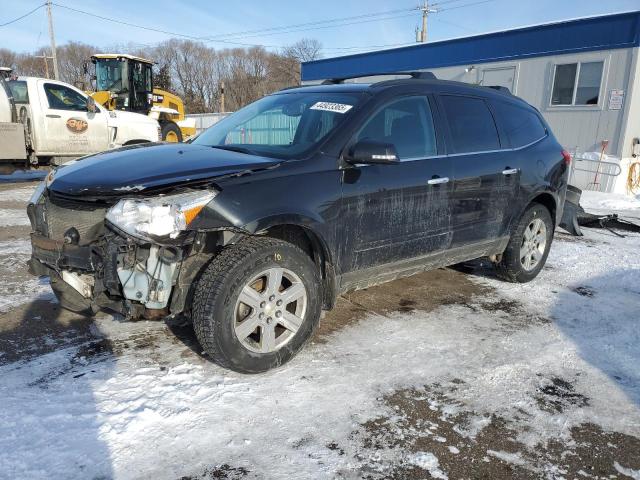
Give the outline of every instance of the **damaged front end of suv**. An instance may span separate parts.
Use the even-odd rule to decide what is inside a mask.
[[[194,221],[216,197],[220,190],[210,180],[185,180],[176,184],[157,186],[152,181],[147,184],[103,187],[100,191],[87,191],[83,188],[70,188],[65,176],[82,178],[81,170],[74,172],[75,164],[53,171],[32,195],[27,210],[32,227],[31,240],[32,244],[31,273],[38,276],[49,276],[52,287],[62,306],[77,312],[96,312],[103,309],[112,310],[132,319],[159,319],[184,313],[195,277],[214,253],[243,232],[217,214],[212,215],[221,220],[212,227],[193,229]],[[221,177],[235,175],[234,170],[218,172]],[[242,169],[242,176],[251,173],[252,167]],[[175,151],[172,145],[164,147]]]

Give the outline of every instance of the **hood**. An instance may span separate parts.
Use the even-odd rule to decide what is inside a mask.
[[[193,183],[225,176],[241,174],[273,167],[279,164],[279,160],[218,149],[202,145],[174,143],[128,147],[83,158],[56,171],[48,188],[63,195],[80,196],[121,196],[127,194],[158,190],[175,185]]]
[[[142,123],[152,125],[158,127],[159,125],[156,119],[143,114],[132,112],[114,110],[108,113],[119,122],[124,124],[137,123]]]

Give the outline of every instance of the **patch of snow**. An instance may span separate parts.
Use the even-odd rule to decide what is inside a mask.
[[[640,480],[640,470],[636,470],[628,468],[621,466],[617,461],[615,462],[614,463],[614,468],[621,474],[631,478],[631,479],[636,480]]]
[[[456,455],[460,453],[460,451],[457,447],[453,446],[448,446],[448,450],[453,454],[457,454]]]
[[[29,219],[26,212],[26,209],[0,209],[0,227],[19,226],[26,226],[30,225]]]
[[[26,204],[29,200],[32,194],[36,187],[36,185],[31,186],[5,190],[0,190],[0,202],[22,202]]]
[[[640,214],[640,199],[634,196],[621,194],[607,193],[587,190],[583,190],[581,196],[580,203],[584,210],[588,212],[598,213],[602,212],[615,213],[630,213],[630,211]]]
[[[448,476],[439,468],[439,461],[437,457],[432,453],[428,452],[419,452],[411,456],[408,460],[409,463],[429,472],[432,477],[438,479],[447,480]]]
[[[505,462],[515,465],[522,466],[526,465],[526,461],[525,461],[520,454],[516,453],[501,451],[487,450],[488,454]]]

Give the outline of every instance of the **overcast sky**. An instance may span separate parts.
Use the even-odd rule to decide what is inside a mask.
[[[311,30],[281,33],[244,34],[208,42],[213,47],[220,48],[256,44],[267,45],[270,50],[292,43],[303,37],[316,38],[323,44],[325,57],[357,52],[361,48],[376,48],[414,42],[415,28],[420,22],[420,12],[411,10],[419,0],[322,0],[318,1],[280,0],[207,1],[145,0],[126,1],[118,0],[56,0],[56,3],[106,17],[117,18],[127,22],[194,37],[208,37],[341,18],[391,12],[379,17],[368,17],[303,27]],[[570,18],[640,9],[640,0],[440,0],[440,12],[430,15],[429,40],[437,40]],[[58,45],[73,40],[105,47],[127,43],[148,45],[163,41],[172,35],[117,24],[54,5],[54,26]],[[0,29],[0,46],[27,53],[48,44],[46,10],[42,8],[26,18]],[[41,4],[45,0],[0,0],[0,25],[24,14]]]

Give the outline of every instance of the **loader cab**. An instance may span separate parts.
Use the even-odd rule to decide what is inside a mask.
[[[152,61],[130,55],[120,55],[102,54],[91,57],[95,67],[95,79],[96,85],[94,97],[98,103],[105,105],[109,110],[124,110],[147,115],[152,108],[153,92]]]

